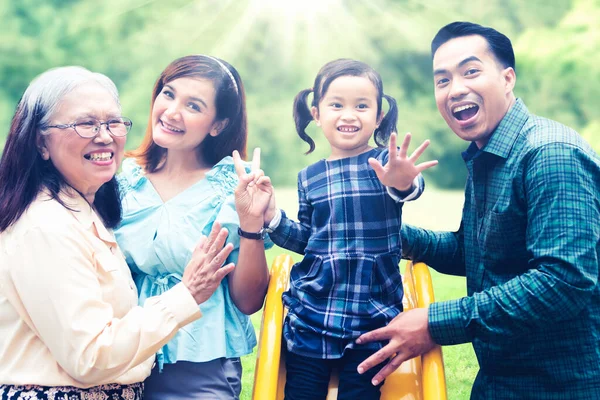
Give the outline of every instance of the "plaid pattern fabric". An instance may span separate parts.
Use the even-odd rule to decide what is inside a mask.
[[[458,232],[433,232],[409,226],[402,227],[404,256],[424,261],[440,272],[467,276],[468,298],[432,304],[429,309],[430,332],[437,343],[444,345],[472,342],[481,368],[471,393],[473,399],[600,399],[600,287],[598,283],[600,244],[600,158],[576,132],[556,122],[530,114],[522,101],[518,100],[504,118],[486,146],[480,151],[473,142],[463,155],[469,172],[461,226]]]
[[[271,237],[275,244],[306,256],[292,268],[290,288],[282,297],[288,311],[283,334],[289,350],[297,354],[318,358],[340,358],[346,348],[355,348],[354,340],[362,333],[385,325],[402,310],[403,289],[398,265],[400,260],[400,231],[402,203],[392,199],[366,160],[372,157],[379,159],[384,165],[387,161],[388,150],[374,149],[357,156],[333,161],[322,160],[302,170],[298,178],[299,208],[299,222],[292,221],[283,214],[281,222]],[[420,177],[419,195],[425,185]],[[369,346],[378,348],[380,344]]]

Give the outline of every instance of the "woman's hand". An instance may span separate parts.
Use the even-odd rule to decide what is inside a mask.
[[[221,227],[218,222],[214,222],[212,229],[208,238],[202,236],[193,252],[191,260],[187,265],[184,271],[182,282],[188,289],[198,304],[205,302],[215,291],[220,284],[223,278],[235,268],[233,263],[221,267],[233,249],[233,245],[229,243],[224,247],[228,234],[227,229]]]
[[[239,179],[239,183],[235,191],[235,198],[236,210],[240,218],[240,226],[243,230],[258,231],[264,224],[265,213],[270,210],[274,213],[275,206],[273,188],[270,178],[264,175],[264,171],[260,169],[260,148],[256,148],[253,154],[251,173],[246,173],[243,163],[237,151],[233,151],[233,157],[235,169]]]

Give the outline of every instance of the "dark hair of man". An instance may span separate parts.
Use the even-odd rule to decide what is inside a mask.
[[[515,65],[515,58],[513,48],[510,39],[503,34],[492,28],[486,27],[470,22],[453,22],[441,28],[432,41],[431,46],[432,59],[439,47],[450,40],[461,37],[476,35],[483,37],[487,41],[490,50],[500,64],[505,68],[512,67],[516,72]]]
[[[319,102],[325,95],[332,82],[339,77],[348,76],[364,77],[370,80],[377,90],[377,113],[378,119],[382,109],[382,98],[386,99],[389,105],[389,109],[381,122],[374,132],[375,142],[380,147],[384,147],[392,132],[396,132],[396,127],[398,116],[398,111],[395,99],[390,96],[384,94],[381,76],[375,70],[365,63],[349,59],[337,59],[326,64],[320,69],[314,82],[313,88],[303,90],[298,93],[294,101],[293,112],[297,133],[302,140],[308,143],[310,147],[306,154],[311,153],[315,148],[315,141],[304,131],[313,118],[310,108],[314,107],[319,107]],[[307,105],[307,96],[313,91],[313,98],[311,103],[311,107]]]
[[[12,120],[0,163],[0,232],[3,232],[16,222],[35,199],[39,192],[45,188],[49,191],[51,197],[67,208],[70,208],[58,197],[61,189],[69,186],[50,160],[44,160],[39,153],[37,146],[37,137],[44,125],[51,116],[61,98],[82,83],[94,81],[106,87],[118,103],[118,94],[114,85],[106,76],[92,72],[80,67],[62,67],[47,71],[34,80],[30,85],[21,99]],[[114,228],[119,224],[122,214],[120,197],[116,178],[114,177],[96,191],[93,206],[107,228]],[[76,135],[75,131],[68,134]]]
[[[211,81],[215,89],[216,120],[229,120],[223,130],[215,137],[208,134],[198,149],[203,160],[211,165],[215,165],[223,158],[232,154],[236,149],[244,160],[246,156],[247,128],[247,119],[244,87],[237,70],[226,61],[203,55],[190,55],[175,60],[168,65],[160,75],[153,89],[150,110],[150,116],[145,135],[139,147],[131,152],[127,152],[126,156],[135,158],[137,163],[149,172],[155,172],[162,164],[166,158],[167,150],[157,145],[153,139],[153,128],[152,111],[156,99],[166,84],[180,78],[190,78],[203,79]],[[230,76],[223,66],[230,72]]]

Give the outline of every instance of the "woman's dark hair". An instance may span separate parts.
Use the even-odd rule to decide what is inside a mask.
[[[303,90],[299,92],[294,101],[294,109],[293,113],[297,132],[301,139],[309,144],[310,148],[305,154],[311,153],[315,148],[314,140],[304,131],[313,118],[310,109],[312,107],[319,107],[319,102],[325,95],[329,87],[334,80],[340,77],[347,76],[365,77],[371,81],[377,90],[377,116],[381,115],[382,105],[382,98],[386,99],[390,108],[374,132],[375,142],[380,148],[385,146],[392,132],[396,131],[396,127],[398,116],[398,111],[395,99],[390,96],[384,94],[381,76],[375,70],[365,63],[349,59],[338,59],[325,64],[318,73],[314,83],[313,88]],[[307,97],[313,91],[313,97],[310,108],[308,105]]]
[[[431,46],[432,59],[440,46],[452,39],[467,36],[477,35],[483,37],[487,42],[492,53],[500,64],[505,68],[511,67],[515,72],[515,57],[512,45],[510,39],[503,34],[492,28],[486,27],[470,22],[453,22],[441,28],[432,41]]]
[[[17,106],[0,162],[0,232],[4,231],[17,221],[33,201],[41,190],[47,189],[53,199],[68,208],[58,196],[61,189],[68,185],[61,174],[54,166],[51,160],[43,160],[37,148],[39,134],[43,135],[48,124],[61,101],[66,95],[85,83],[94,82],[106,88],[119,105],[118,92],[113,82],[107,77],[80,67],[62,67],[49,70],[40,75],[30,83]],[[115,228],[121,220],[121,205],[117,182],[114,177],[96,192],[93,206],[107,228]]]
[[[136,162],[148,172],[154,172],[159,168],[166,158],[167,150],[157,145],[153,139],[153,130],[152,111],[156,99],[166,84],[180,78],[193,78],[210,80],[214,84],[215,92],[216,121],[228,119],[227,124],[217,137],[208,134],[198,149],[203,160],[211,165],[218,163],[223,158],[230,155],[236,149],[242,158],[246,158],[247,122],[244,88],[240,77],[236,69],[225,61],[213,57],[202,55],[191,55],[177,59],[170,63],[160,75],[153,89],[151,102],[149,122],[142,142],[138,148],[125,154],[126,156],[135,158]]]

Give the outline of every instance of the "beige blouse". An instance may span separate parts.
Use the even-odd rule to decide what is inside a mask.
[[[80,195],[71,190],[61,193],[61,198],[72,210],[66,208],[42,192],[14,225],[0,235],[0,384],[90,387],[106,383],[128,384],[143,381],[149,374],[154,361],[154,353],[168,341],[179,328],[201,317],[199,308],[187,288],[181,283],[162,295],[149,299],[142,308],[137,305],[137,291],[129,270],[112,234],[104,226],[98,216]]]

